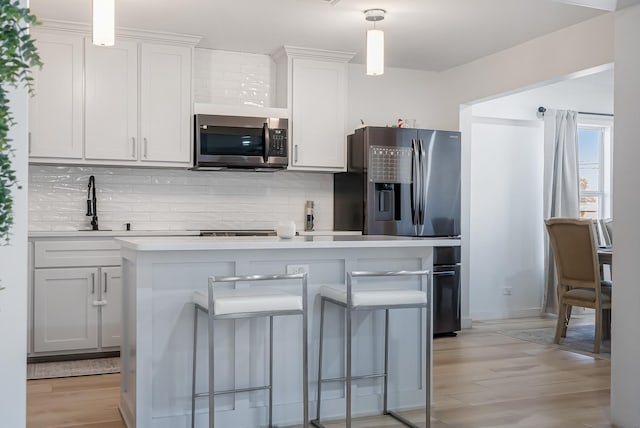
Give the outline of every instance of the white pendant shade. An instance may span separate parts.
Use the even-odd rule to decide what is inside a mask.
[[[114,30],[115,0],[93,0],[93,44],[101,46],[113,46],[115,39]]]
[[[382,30],[372,29],[367,31],[367,68],[366,75],[382,75],[384,72],[384,33]]]

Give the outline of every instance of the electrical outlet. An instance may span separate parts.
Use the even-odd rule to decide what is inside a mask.
[[[286,273],[289,274],[293,274],[308,273],[309,271],[309,265],[286,265]]]
[[[503,295],[512,295],[512,287],[503,287]]]

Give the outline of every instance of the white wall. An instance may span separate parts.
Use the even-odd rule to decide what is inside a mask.
[[[333,175],[320,173],[225,171],[212,172],[165,169],[43,166],[33,165],[29,169],[29,231],[70,230],[89,228],[90,217],[85,216],[88,177],[95,174],[97,187],[99,224],[103,229],[124,230],[126,223],[131,223],[133,230],[264,229],[273,229],[280,220],[294,220],[299,230],[304,228],[304,212],[306,200],[314,200],[315,230],[331,229],[333,225]]]
[[[640,193],[637,186],[640,182],[638,124],[640,116],[640,78],[640,56],[638,48],[640,37],[640,5],[619,11],[616,18],[615,79],[615,123],[613,199],[614,203],[613,211],[616,231],[615,236],[614,275],[615,287],[613,291],[612,334],[611,418],[613,423],[624,428],[640,427],[640,407],[637,402],[640,395],[640,341],[638,326],[640,322],[640,284],[638,273],[638,256],[640,252],[640,228],[638,224],[638,213],[640,209]]]
[[[10,246],[0,246],[0,285],[7,288],[0,292],[0,418],[2,427],[24,427],[26,414],[26,357],[27,335],[27,184],[27,92],[21,89],[10,92],[11,108],[17,124],[11,128],[9,136],[13,141],[15,156],[12,164],[22,188],[13,190],[14,204],[14,226],[12,230],[11,242]],[[26,0],[21,0],[21,4],[26,5]]]
[[[538,114],[538,107],[542,106],[551,109],[561,110],[560,109],[609,114],[613,114],[614,108],[614,75],[613,64],[609,64],[606,70],[586,76],[538,87],[473,105],[475,115],[488,116],[525,120],[536,120],[540,118]]]
[[[414,125],[419,128],[436,129],[444,129],[438,127],[439,123],[436,121],[440,91],[439,83],[441,79],[439,73],[386,67],[383,76],[366,76],[365,66],[360,64],[349,64],[347,130],[351,131],[361,126],[361,119],[368,126],[389,126],[396,125],[399,118],[404,119],[410,127]]]
[[[514,47],[443,72],[442,95],[437,101],[439,106],[437,120],[437,127],[445,129],[457,129],[459,125],[459,111],[460,105],[501,96],[523,89],[559,81],[577,73],[579,74],[595,67],[601,68],[605,65],[613,62],[613,50],[614,14],[607,14],[538,38]]]
[[[471,135],[469,258],[470,315],[473,320],[494,319],[524,316],[534,316],[540,313],[543,277],[542,179],[543,163],[543,127],[539,121],[522,121],[486,118],[474,116],[472,120]]]

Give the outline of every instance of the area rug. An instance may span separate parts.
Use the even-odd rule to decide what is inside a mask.
[[[27,364],[27,379],[37,379],[56,378],[80,376],[117,373],[120,373],[120,358],[101,358],[70,361],[31,363]]]
[[[581,325],[568,325],[566,337],[561,340],[559,345],[555,345],[553,342],[555,334],[555,327],[513,330],[504,330],[497,332],[507,336],[526,341],[539,344],[558,346],[564,349],[589,354],[593,353],[594,338],[595,328],[593,324],[583,324]],[[602,341],[599,356],[609,359],[611,351],[611,341],[608,339]]]

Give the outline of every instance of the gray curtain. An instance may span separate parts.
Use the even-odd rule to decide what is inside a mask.
[[[555,111],[547,110],[545,114],[545,132],[544,215],[545,219],[553,217],[579,217],[579,182],[577,136],[577,112],[562,110]],[[556,275],[551,246],[545,229],[545,253],[544,257],[545,273],[544,299],[542,309],[543,313],[557,313],[558,309]]]

